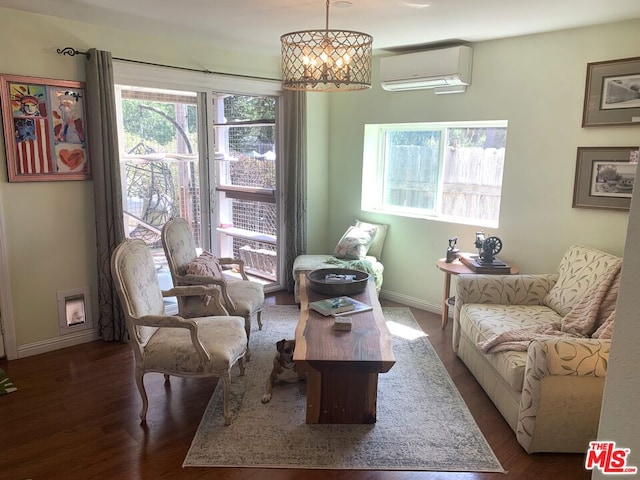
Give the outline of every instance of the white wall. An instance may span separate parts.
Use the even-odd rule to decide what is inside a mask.
[[[623,252],[628,212],[572,209],[577,146],[637,146],[640,142],[640,126],[581,128],[587,62],[640,56],[640,20],[614,24],[478,43],[474,45],[472,83],[465,94],[435,95],[432,90],[388,92],[381,89],[377,77],[370,91],[332,94],[330,113],[330,239],[326,247],[330,249],[355,217],[391,224],[383,252],[384,274],[383,295],[429,309],[440,308],[443,274],[435,268],[436,260],[444,256],[448,237],[459,236],[458,248],[473,252],[476,227],[429,220],[369,214],[360,210],[363,128],[366,123],[484,120],[507,120],[509,124],[504,176],[500,228],[484,230],[503,239],[503,250],[500,257],[519,266],[522,273],[554,272],[561,257],[571,243],[581,243],[619,255]],[[374,74],[379,69],[375,61]]]

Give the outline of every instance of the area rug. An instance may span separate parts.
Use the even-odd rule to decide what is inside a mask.
[[[393,336],[393,347],[396,363],[388,373],[379,375],[377,415],[377,423],[373,425],[306,425],[305,420],[305,383],[280,383],[275,385],[271,402],[263,405],[261,400],[276,350],[276,341],[293,337],[299,314],[297,306],[266,306],[262,314],[264,330],[251,332],[252,357],[242,378],[234,367],[231,388],[231,406],[234,416],[233,424],[225,428],[222,412],[221,386],[216,389],[201,421],[183,465],[187,467],[240,467],[326,469],[505,472],[478,427],[437,355],[408,308],[395,307],[382,309]]]
[[[15,392],[17,389],[7,376],[5,372],[0,368],[0,395],[9,394],[7,393]]]

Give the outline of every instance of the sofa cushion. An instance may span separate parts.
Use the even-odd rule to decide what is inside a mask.
[[[295,258],[293,269],[293,275],[297,282],[297,276],[302,272],[306,272],[322,268],[337,268],[335,264],[329,263],[329,261],[333,256],[324,254],[325,255],[301,255]],[[375,277],[382,276],[384,268],[383,264],[378,261],[375,257],[366,256],[365,260],[370,261]]]
[[[591,248],[576,245],[572,245],[563,257],[558,268],[559,279],[544,299],[544,304],[553,309],[562,316],[567,315],[576,303],[589,289],[595,283],[596,279],[607,271],[610,267],[619,262],[619,257]]]
[[[494,335],[524,327],[561,321],[561,317],[549,307],[540,305],[511,305],[489,304],[464,304],[460,314],[460,327],[462,332],[474,345],[487,340]],[[527,352],[513,351],[486,354],[487,360],[515,391],[522,391],[527,356]]]
[[[356,219],[355,226],[366,230],[371,230],[375,228],[375,232],[370,246],[367,255],[375,257],[380,260],[381,254],[386,237],[388,228],[387,224],[375,224],[363,221]]]
[[[214,353],[206,364],[199,355],[195,355],[190,331],[185,328],[158,328],[145,347],[144,362],[151,371],[155,369],[165,370],[171,372],[183,372],[198,373],[223,372],[229,369],[246,350],[246,336],[242,319],[238,317],[218,316],[198,318],[198,337],[206,351]]]
[[[334,250],[334,256],[343,259],[356,259],[354,260],[364,259],[373,240],[377,227],[373,226],[366,228],[359,228],[351,225],[339,241]]]

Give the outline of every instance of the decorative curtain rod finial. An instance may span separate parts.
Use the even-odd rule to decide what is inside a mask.
[[[71,56],[80,55],[86,55],[86,52],[82,52],[71,47],[65,47],[61,49],[55,49],[58,54]]]

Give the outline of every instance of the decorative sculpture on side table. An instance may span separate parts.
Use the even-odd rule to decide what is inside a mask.
[[[494,264],[495,256],[502,250],[502,241],[497,237],[492,236],[484,240],[481,251],[479,256],[481,263],[486,264]]]
[[[446,255],[446,263],[450,263],[454,261],[458,257],[459,249],[455,248],[458,238],[459,237],[453,237],[449,239],[449,244]]]

